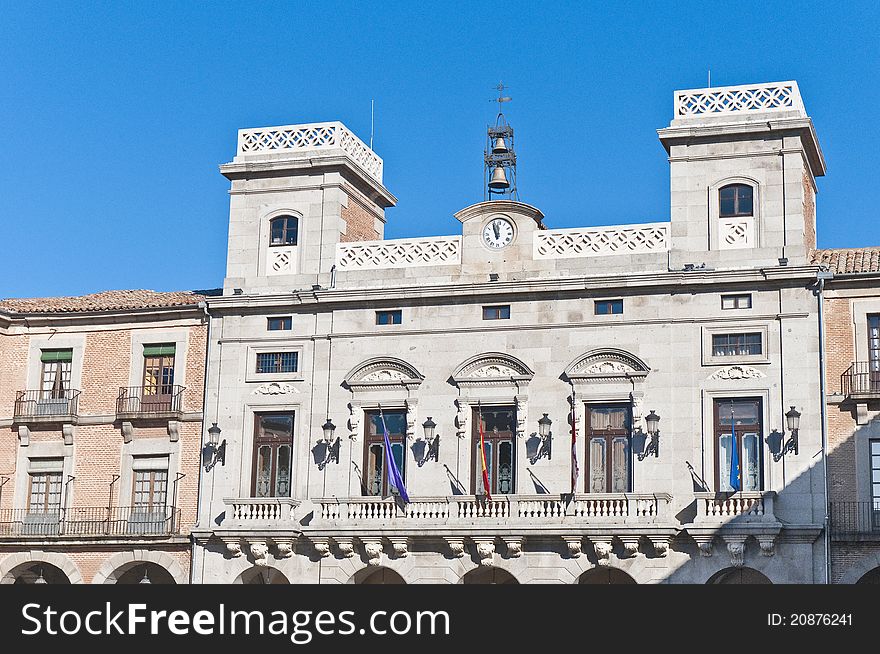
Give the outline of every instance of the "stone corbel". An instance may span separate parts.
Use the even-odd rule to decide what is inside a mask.
[[[505,536],[503,539],[505,543],[508,558],[518,558],[522,556],[522,546],[523,538],[520,536]]]
[[[494,564],[495,546],[494,539],[484,539],[476,540],[475,538],[476,551],[479,558],[481,566],[489,566]]]
[[[349,437],[352,441],[357,441],[358,439],[363,412],[359,404],[352,402],[348,404],[350,415],[348,419]]]
[[[632,423],[634,427],[641,424],[643,412],[643,399],[642,394],[633,392],[630,395],[632,406]]]
[[[179,439],[179,427],[180,423],[176,420],[169,420],[167,428],[170,442],[177,442]]]
[[[582,539],[579,535],[578,537],[563,537],[567,547],[569,554],[571,558],[576,558],[580,557],[582,550]]]
[[[73,445],[74,437],[75,425],[68,423],[62,424],[62,429],[63,441],[65,445]]]
[[[629,558],[638,555],[639,545],[639,536],[625,536],[623,537],[619,537],[623,545],[623,558]]]
[[[666,557],[669,549],[669,542],[668,538],[655,538],[651,540],[656,556],[660,558]]]
[[[121,430],[123,438],[123,443],[130,443],[132,439],[133,435],[133,424],[129,421],[123,421],[121,424]]]
[[[389,542],[391,543],[395,558],[405,558],[408,556],[409,538],[405,537],[388,537]]]
[[[516,434],[518,439],[524,439],[527,431],[528,409],[528,397],[524,394],[519,394],[515,396],[516,414]]]
[[[464,540],[460,538],[445,538],[447,544],[450,550],[451,554],[454,558],[461,558],[464,556],[465,550]]]
[[[406,430],[406,435],[408,440],[412,440],[417,438],[416,429],[418,414],[418,402],[417,398],[408,398],[404,401],[406,412],[406,419],[407,423]]]
[[[744,560],[745,541],[746,537],[744,536],[727,536],[724,538],[730,557],[731,565],[738,568],[743,566]]]
[[[241,541],[236,537],[232,538],[223,538],[222,540],[225,546],[226,551],[230,558],[238,558],[242,556]]]
[[[21,447],[27,447],[29,444],[30,430],[28,426],[24,425],[18,425],[18,435]]]
[[[597,564],[600,566],[607,567],[610,563],[610,555],[612,550],[611,537],[607,537],[605,538],[591,538],[597,559]]]
[[[277,552],[276,558],[281,559],[291,558],[293,552],[294,540],[281,540],[275,539],[274,541]]]
[[[345,558],[353,558],[355,553],[354,539],[349,537],[334,537],[334,540],[341,555]]]
[[[459,438],[465,438],[467,435],[470,407],[468,403],[463,398],[458,398],[455,402],[457,409],[455,420],[456,434]]]
[[[330,556],[330,541],[329,537],[311,536],[310,539],[315,550],[322,559]]]
[[[768,557],[774,556],[775,552],[775,536],[759,536],[758,541],[762,555]]]
[[[855,406],[855,416],[857,425],[865,425],[869,423],[868,407],[866,403],[857,403]]]
[[[373,566],[379,566],[380,564],[383,547],[380,540],[366,540],[361,542],[363,542],[368,565]]]
[[[263,567],[268,565],[268,552],[269,548],[267,542],[263,540],[254,540],[252,541],[248,541],[251,556],[253,557],[254,565]]]
[[[711,557],[713,553],[713,543],[714,535],[692,535],[697,544],[701,556],[706,557]]]

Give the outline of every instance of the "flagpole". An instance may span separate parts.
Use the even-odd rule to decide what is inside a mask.
[[[572,391],[571,400],[571,434],[572,438],[571,449],[572,463],[571,492],[572,498],[574,497],[579,477],[579,469],[577,457],[576,430],[576,420],[577,416],[576,407],[576,396],[574,384],[572,382],[571,387]]]

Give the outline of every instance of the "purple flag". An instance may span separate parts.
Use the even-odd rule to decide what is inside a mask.
[[[384,417],[380,406],[380,417],[382,422],[384,437],[386,466],[388,477],[389,485],[394,487],[404,502],[409,503],[410,501],[398,467],[392,454],[390,439]]]

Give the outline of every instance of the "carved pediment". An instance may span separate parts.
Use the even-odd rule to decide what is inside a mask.
[[[352,389],[365,389],[392,387],[406,387],[419,385],[425,379],[414,367],[402,360],[389,357],[380,357],[367,360],[352,369],[345,377],[345,384]]]
[[[253,394],[270,395],[278,395],[300,393],[300,392],[293,384],[274,382],[263,384],[254,389]]]
[[[764,373],[757,369],[749,366],[733,365],[718,370],[709,376],[709,380],[728,380],[755,379],[767,377]]]
[[[608,348],[591,351],[577,358],[565,369],[565,377],[570,380],[611,381],[618,379],[640,379],[645,377],[650,370],[644,362],[633,354],[622,350]]]
[[[452,379],[457,385],[468,384],[526,383],[534,376],[534,372],[523,362],[512,356],[501,353],[484,353],[471,358],[460,365],[453,374]]]

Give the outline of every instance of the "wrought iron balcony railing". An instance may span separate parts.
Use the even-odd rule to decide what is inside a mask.
[[[54,390],[26,390],[17,392],[14,407],[14,421],[50,421],[77,416],[79,390],[67,389]]]
[[[182,409],[182,398],[185,387],[177,385],[158,385],[160,386],[120,387],[117,400],[116,413],[118,418],[133,417],[161,417],[180,413]]]
[[[841,390],[844,397],[871,399],[880,398],[880,361],[874,362],[854,362],[841,376]]]
[[[838,538],[847,536],[872,534],[880,536],[880,502],[834,502],[830,504],[830,527],[832,536]]]
[[[127,507],[77,507],[42,510],[22,509],[10,509],[0,510],[0,538],[93,537],[100,536],[119,537],[166,536],[180,533],[180,509],[174,507],[152,506],[131,506]]]

